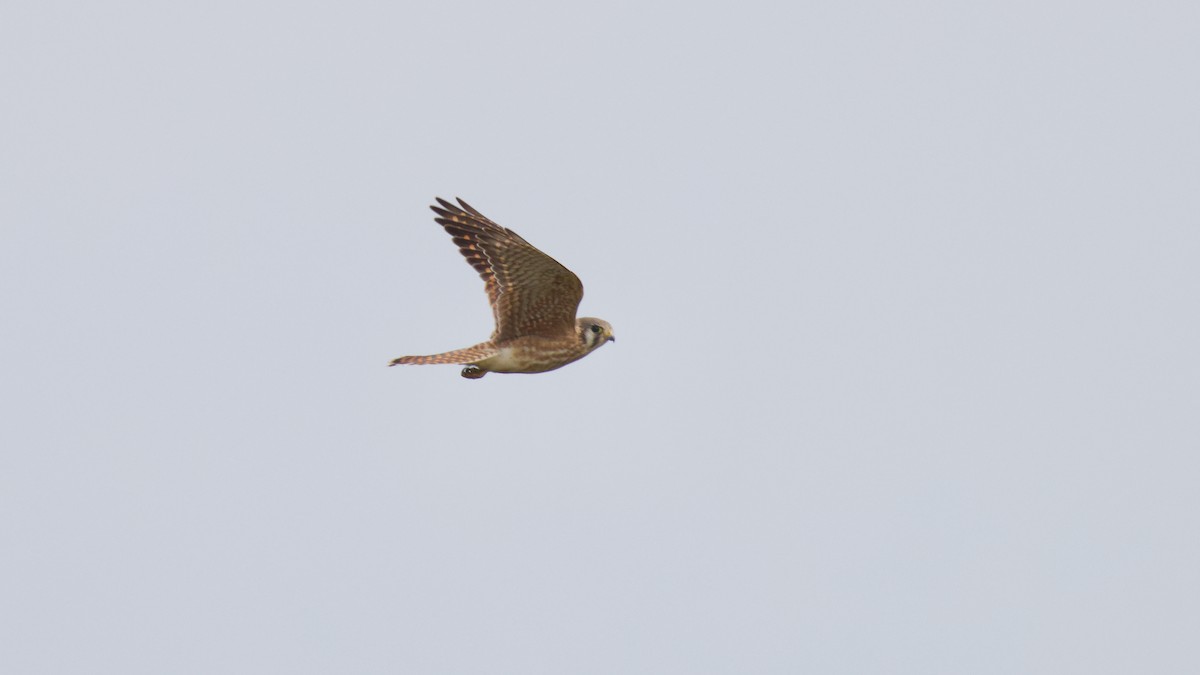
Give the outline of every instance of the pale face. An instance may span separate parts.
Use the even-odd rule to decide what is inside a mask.
[[[593,350],[610,341],[615,342],[615,336],[609,323],[603,320],[589,317],[585,317],[577,320],[577,326],[589,350]]]

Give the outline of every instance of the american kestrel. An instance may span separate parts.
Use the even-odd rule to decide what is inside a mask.
[[[600,319],[575,316],[583,294],[582,284],[575,274],[512,231],[492,222],[460,198],[457,206],[437,197],[438,205],[429,207],[438,215],[435,219],[452,237],[459,250],[484,281],[496,326],[490,340],[474,346],[434,355],[398,357],[388,365],[467,364],[460,375],[472,379],[482,378],[489,371],[503,373],[537,373],[553,370],[584,357],[604,344],[615,340],[610,323]]]

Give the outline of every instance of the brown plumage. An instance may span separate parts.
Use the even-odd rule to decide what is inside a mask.
[[[484,343],[475,346],[433,355],[405,356],[394,359],[389,365],[455,364],[472,363],[495,355],[499,351],[488,343]]]
[[[468,364],[461,375],[475,380],[489,372],[545,372],[579,359],[609,341],[615,341],[610,324],[600,319],[575,317],[584,289],[578,277],[565,267],[530,244],[514,232],[493,222],[460,198],[457,206],[437,197],[438,204],[430,207],[438,215],[435,219],[451,236],[462,254],[483,279],[495,320],[495,329],[489,341],[467,348],[428,356],[404,356],[393,360],[389,365],[415,365],[445,363]]]

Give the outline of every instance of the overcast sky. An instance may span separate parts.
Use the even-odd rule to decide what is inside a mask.
[[[6,363],[0,385],[0,672],[18,674],[401,673],[405,674],[1200,673],[1200,6],[1193,2],[566,3],[7,2],[0,6],[0,339]],[[620,340],[555,373],[462,379],[456,367],[386,368],[392,357],[468,347],[492,332],[483,286],[427,210],[434,196],[461,197],[570,267],[587,287],[581,313],[610,320]]]

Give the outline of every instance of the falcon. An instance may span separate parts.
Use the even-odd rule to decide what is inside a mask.
[[[554,370],[588,355],[608,342],[616,342],[611,325],[604,320],[588,317],[575,318],[583,293],[583,285],[575,274],[512,231],[493,222],[460,198],[457,205],[437,197],[438,204],[430,207],[437,215],[435,219],[451,236],[462,254],[483,279],[496,324],[490,340],[470,347],[432,355],[397,357],[388,365],[465,364],[461,376],[476,380],[489,373],[538,373]]]

